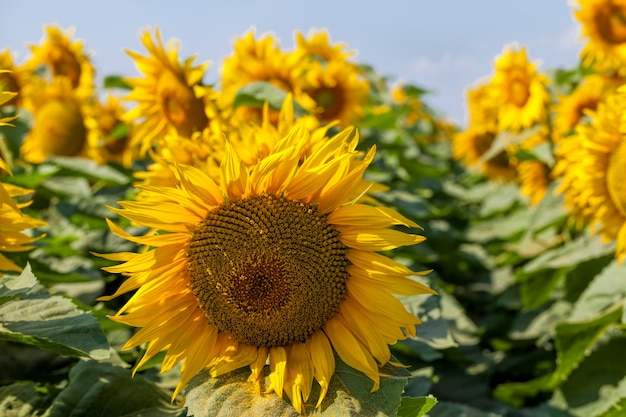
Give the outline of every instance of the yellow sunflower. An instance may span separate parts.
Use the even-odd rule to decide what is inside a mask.
[[[487,177],[494,180],[512,181],[516,175],[515,163],[509,156],[508,152],[504,150],[498,153],[485,161],[484,155],[492,146],[497,136],[495,132],[476,127],[471,126],[465,130],[454,135],[452,143],[453,157],[458,160],[462,161],[466,166],[479,170]]]
[[[492,98],[493,94],[493,87],[487,82],[468,89],[466,92],[467,100],[467,111],[470,126],[486,131],[496,132],[498,125],[498,108],[495,104]]]
[[[543,199],[547,191],[550,181],[550,167],[542,161],[536,160],[525,160],[519,162],[516,167],[519,180],[521,193],[529,198],[531,205],[536,205]]]
[[[434,292],[411,278],[416,273],[377,252],[422,242],[424,237],[389,228],[397,225],[419,227],[391,209],[361,204],[358,197],[366,193],[361,177],[374,155],[374,147],[364,156],[354,151],[359,137],[350,128],[329,139],[302,162],[303,130],[297,127],[277,143],[272,153],[248,169],[230,144],[220,168],[219,185],[200,170],[186,165],[169,164],[177,183],[172,187],[140,187],[143,198],[140,202],[121,202],[122,209],[112,209],[126,219],[159,231],[153,236],[132,236],[111,222],[110,227],[116,235],[148,247],[143,253],[120,253],[101,256],[124,263],[104,269],[129,276],[116,293],[105,300],[133,290],[138,290],[112,319],[141,328],[123,347],[127,349],[149,343],[138,368],[160,351],[166,351],[161,370],[165,372],[183,360],[181,379],[174,393],[174,397],[201,370],[207,368],[214,377],[248,365],[252,371],[250,381],[260,381],[262,369],[269,357],[269,391],[288,396],[298,412],[303,412],[315,378],[322,389],[316,407],[321,406],[335,368],[334,350],[345,363],[371,378],[373,391],[380,387],[380,365],[390,362],[389,344],[415,334],[415,325],[421,323],[392,295],[429,294]]]
[[[16,95],[15,96],[0,106],[10,106],[21,107],[23,98],[22,90],[29,80],[28,71],[21,67],[15,66],[11,52],[8,50],[4,50],[0,52],[0,90],[12,92]]]
[[[86,119],[86,126],[96,135],[97,151],[100,155],[101,162],[114,162],[128,168],[132,165],[133,159],[133,150],[130,146],[130,142],[132,126],[127,125],[122,121],[122,117],[127,109],[123,106],[120,98],[112,95],[108,95],[105,102],[95,101],[91,109],[91,117]]]
[[[295,33],[296,47],[296,53],[300,54],[304,57],[311,57],[329,62],[335,60],[344,61],[356,55],[355,51],[343,51],[347,46],[345,43],[331,44],[329,35],[325,29],[319,30],[311,29],[307,38],[299,31]]]
[[[33,70],[41,66],[48,68],[53,78],[60,77],[67,77],[70,81],[71,87],[76,90],[76,95],[82,99],[86,99],[92,96],[94,88],[94,80],[95,70],[84,50],[82,41],[71,41],[74,33],[74,28],[69,28],[64,34],[60,27],[52,26],[45,26],[45,35],[42,39],[40,45],[29,45],[32,55],[25,65]]]
[[[626,190],[623,176],[626,157],[626,137],[623,132],[624,123],[621,119],[626,109],[626,90],[618,94],[612,95],[598,105],[597,111],[589,113],[591,117],[591,123],[587,125],[578,125],[576,131],[578,151],[576,160],[567,167],[560,191],[565,192],[565,202],[579,219],[590,223],[591,231],[601,234],[605,240],[617,240],[616,256],[621,262],[626,255]]]
[[[563,137],[567,135],[573,130],[575,126],[582,118],[586,109],[595,110],[598,103],[604,99],[607,95],[613,93],[623,81],[617,78],[593,74],[585,77],[582,80],[571,93],[561,95],[558,102],[555,107],[555,118],[554,122],[555,138],[557,142]]]
[[[32,191],[10,184],[0,182],[0,252],[18,252],[28,250],[34,247],[29,245],[39,238],[30,236],[24,231],[46,225],[46,222],[31,217],[22,212],[21,209],[29,205],[31,202],[15,203],[14,198],[23,196],[31,193]],[[23,269],[4,255],[0,253],[0,271],[20,271]],[[12,92],[0,91],[0,106],[14,98],[17,93]],[[12,175],[11,169],[5,160],[0,157],[0,170]],[[11,120],[15,119],[18,116],[7,118],[0,118],[0,126],[7,126]],[[0,73],[5,73],[5,71],[0,71]]]
[[[268,34],[261,36],[257,41],[254,31],[251,30],[235,41],[233,54],[225,59],[222,69],[221,78],[222,99],[224,107],[231,107],[239,89],[248,84],[258,81],[265,81],[286,92],[291,93],[296,101],[306,108],[311,110],[315,108],[315,103],[302,92],[307,61],[302,59],[301,55],[283,51],[280,47],[278,41],[273,35]],[[241,119],[259,122],[262,118],[260,109],[247,106],[240,106],[236,113]],[[276,117],[276,111],[272,114]]]
[[[123,120],[128,123],[137,123],[137,129],[131,140],[130,147],[139,149],[139,156],[144,156],[153,145],[154,141],[173,131],[178,134],[187,137],[208,127],[214,112],[212,101],[215,92],[209,87],[201,85],[207,63],[194,66],[195,57],[190,57],[181,63],[178,56],[179,44],[173,41],[168,42],[167,49],[163,43],[159,29],[155,29],[156,42],[152,39],[150,27],[141,34],[141,40],[148,52],[147,57],[131,50],[126,51],[134,60],[139,71],[143,73],[143,77],[128,78],[124,80],[133,87],[126,99],[138,104],[123,116]]]
[[[33,115],[33,126],[25,138],[19,152],[28,163],[41,163],[49,156],[77,156],[98,159],[94,151],[93,135],[86,125],[87,113],[84,102],[80,99],[72,88],[68,78],[55,78],[48,84],[41,80],[37,80],[28,86],[26,94],[30,96],[31,106],[27,108]]]
[[[508,130],[520,131],[546,119],[547,115],[547,106],[550,100],[550,96],[547,87],[548,81],[547,77],[536,70],[536,65],[528,61],[525,47],[519,49],[514,46],[504,47],[503,54],[496,59],[494,75],[490,83],[492,87],[494,105],[498,110],[498,131]]]
[[[338,120],[343,126],[348,125],[362,117],[364,105],[368,97],[369,89],[369,83],[361,77],[361,72],[357,66],[345,61],[333,60],[325,64],[315,61],[311,61],[307,69],[304,91],[318,105],[315,113],[320,121],[327,122]]]
[[[588,39],[582,50],[581,55],[584,65],[595,68],[595,70],[612,74],[626,75],[626,0],[577,0],[574,4],[580,7],[574,11],[574,16],[582,24],[582,37]]]

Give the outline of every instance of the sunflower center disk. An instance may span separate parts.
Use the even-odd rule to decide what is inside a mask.
[[[206,316],[221,331],[228,332],[237,340],[256,347],[283,346],[303,341],[327,322],[337,311],[338,306],[345,297],[348,261],[346,257],[347,247],[339,241],[337,232],[313,206],[270,195],[265,195],[227,202],[211,214],[194,231],[188,254],[188,264],[191,288]]]

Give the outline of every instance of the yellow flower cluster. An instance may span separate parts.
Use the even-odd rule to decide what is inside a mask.
[[[531,205],[541,201],[551,180],[558,182],[556,189],[562,195],[572,223],[600,234],[606,241],[617,241],[616,256],[622,261],[626,255],[626,189],[623,174],[626,169],[625,137],[626,87],[621,87],[626,81],[626,4],[623,0],[578,0],[575,4],[574,16],[581,24],[582,37],[587,40],[581,52],[581,65],[574,75],[556,72],[552,83],[545,75],[537,73],[535,66],[528,62],[525,50],[505,48],[505,53],[496,60],[494,74],[491,79],[467,91],[469,122],[467,128],[455,136],[453,147],[455,157],[471,167],[478,167],[487,177],[518,181],[522,194],[528,195]],[[540,146],[548,158],[536,157]]]

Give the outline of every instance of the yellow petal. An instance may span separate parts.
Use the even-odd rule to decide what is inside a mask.
[[[335,371],[335,360],[333,351],[330,343],[326,335],[321,331],[316,331],[307,339],[306,343],[313,365],[315,378],[320,385],[321,389],[319,398],[315,408],[319,408],[328,391],[330,380]]]
[[[372,392],[378,390],[380,383],[380,376],[377,365],[372,356],[359,342],[352,333],[350,329],[336,316],[324,324],[324,329],[340,358],[349,366],[362,372],[374,381]]]
[[[267,391],[274,391],[280,398],[282,396],[286,374],[287,357],[285,348],[280,346],[270,348],[270,375],[269,373],[270,385]]]

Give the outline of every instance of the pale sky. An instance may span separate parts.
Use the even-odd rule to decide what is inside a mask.
[[[27,55],[26,44],[39,42],[43,34],[43,24],[54,23],[64,28],[75,26],[75,38],[82,39],[96,66],[100,81],[104,75],[116,74],[126,76],[139,75],[131,59],[121,49],[126,48],[145,52],[137,37],[144,27],[159,25],[165,41],[175,37],[181,41],[181,57],[197,54],[197,62],[212,61],[206,79],[211,83],[217,79],[223,58],[231,54],[233,40],[254,26],[258,35],[271,31],[279,38],[284,49],[292,49],[294,31],[299,30],[306,33],[312,28],[327,28],[333,42],[346,42],[349,49],[359,51],[356,60],[372,65],[379,72],[394,80],[404,80],[434,92],[425,100],[440,113],[461,124],[466,122],[464,89],[491,74],[494,57],[500,54],[504,45],[514,42],[527,46],[529,59],[540,62],[540,70],[560,67],[571,68],[577,64],[582,43],[579,39],[580,25],[573,19],[571,6],[564,0],[360,0],[320,0],[305,2],[283,0],[271,1],[191,1],[155,0],[151,1],[113,0],[94,2],[71,0],[44,1],[24,0],[9,2],[5,0],[0,27],[0,48],[9,48],[18,53],[17,61],[21,62]]]

